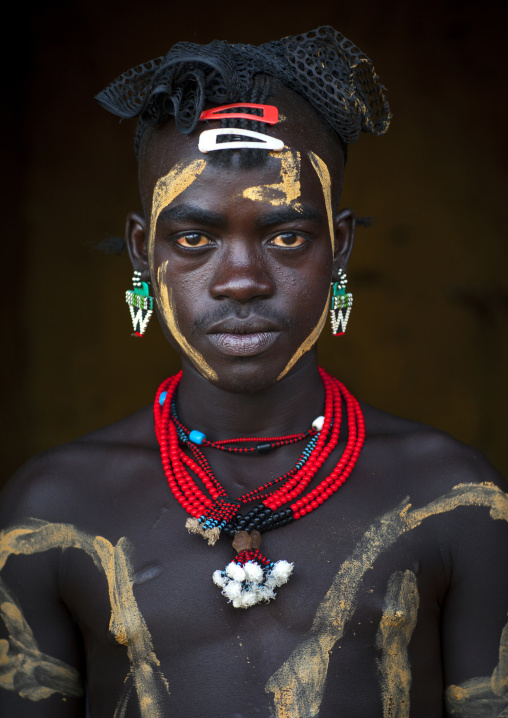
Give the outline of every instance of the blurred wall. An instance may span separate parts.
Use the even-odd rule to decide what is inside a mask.
[[[106,424],[150,402],[160,380],[178,368],[178,360],[152,321],[145,340],[133,340],[124,295],[132,274],[126,257],[104,256],[95,245],[108,236],[121,235],[126,211],[138,208],[132,122],[121,123],[94,104],[93,95],[125,69],[165,52],[177,40],[208,42],[215,38],[257,43],[331,23],[371,56],[387,90],[394,116],[389,134],[382,138],[364,137],[350,151],[342,204],[376,220],[370,229],[360,229],[349,275],[356,301],[346,337],[332,340],[327,326],[320,350],[322,364],[342,378],[361,399],[392,412],[436,426],[481,449],[508,475],[507,430],[508,293],[506,236],[507,170],[505,49],[506,2],[366,0],[350,3],[271,2],[269,6],[234,3],[107,2],[68,0],[64,2],[29,2],[20,8],[18,48],[6,70],[4,166],[7,262],[4,268],[4,389],[3,470],[5,477],[32,454]]]

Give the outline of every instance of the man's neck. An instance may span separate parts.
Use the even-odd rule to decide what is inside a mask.
[[[311,426],[313,420],[324,412],[324,393],[315,358],[309,357],[306,362],[302,362],[286,377],[269,388],[253,393],[237,393],[227,392],[211,384],[192,368],[185,366],[181,383],[178,392],[177,404],[180,419],[187,427],[203,431],[211,441],[250,435],[269,436],[295,433],[305,431]]]

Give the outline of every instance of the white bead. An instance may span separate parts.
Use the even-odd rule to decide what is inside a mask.
[[[312,424],[312,428],[316,429],[317,431],[321,431],[323,426],[325,417],[323,416],[319,416],[314,420]]]

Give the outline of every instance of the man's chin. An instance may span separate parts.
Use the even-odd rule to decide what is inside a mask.
[[[259,393],[269,389],[277,383],[278,376],[285,366],[279,366],[279,362],[259,357],[228,357],[226,361],[214,361],[209,363],[216,376],[210,383],[223,391],[236,394],[243,394],[247,395]],[[203,374],[198,366],[191,363],[188,357],[183,362],[184,366],[191,367],[193,373]]]
[[[211,383],[227,392],[239,394],[253,394],[262,392],[270,388],[277,383],[277,378],[280,373],[273,365],[273,361],[271,367],[261,366],[262,362],[257,362],[252,358],[237,358],[232,362],[226,370],[216,367],[217,379]]]

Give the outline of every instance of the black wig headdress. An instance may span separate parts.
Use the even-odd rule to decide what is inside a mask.
[[[247,101],[255,74],[264,74],[274,78],[300,95],[315,108],[338,134],[344,144],[356,142],[361,131],[382,135],[388,128],[391,116],[387,100],[371,61],[350,41],[331,27],[325,26],[309,32],[256,46],[214,41],[207,45],[182,42],[175,44],[166,55],[135,67],[120,76],[95,97],[101,106],[122,118],[139,117],[135,146],[138,153],[140,138],[147,125],[157,125],[174,116],[178,130],[185,134],[193,131],[205,106]]]

